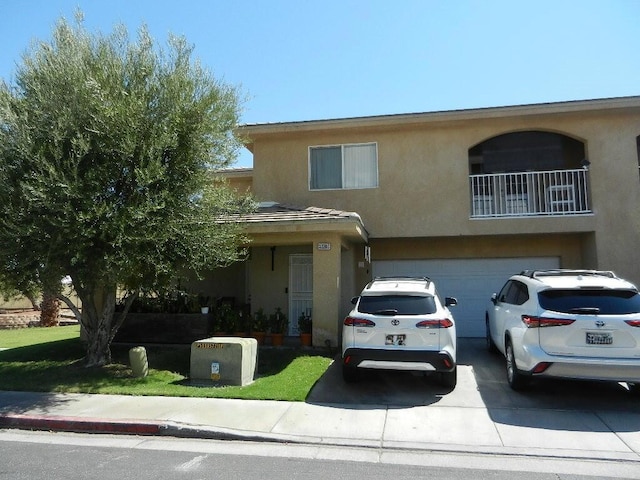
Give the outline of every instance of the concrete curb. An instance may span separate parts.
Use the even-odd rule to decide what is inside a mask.
[[[147,421],[142,422],[133,420],[110,420],[49,415],[45,416],[33,415],[9,414],[4,414],[0,416],[0,428],[7,428],[40,430],[63,431],[85,433],[113,433],[137,435],[157,435],[161,434],[162,422]]]
[[[124,420],[109,420],[86,417],[52,416],[13,414],[0,414],[0,428],[46,431],[116,434],[144,436],[165,436],[178,438],[201,439],[228,441],[265,442],[284,444],[311,445],[327,447],[345,447],[367,449],[385,449],[410,452],[422,452],[529,458],[564,459],[594,461],[640,463],[638,455],[619,452],[615,454],[590,451],[557,452],[545,449],[538,450],[515,448],[476,447],[465,445],[437,445],[420,443],[392,444],[376,441],[360,441],[343,439],[266,433],[184,424],[173,422]]]

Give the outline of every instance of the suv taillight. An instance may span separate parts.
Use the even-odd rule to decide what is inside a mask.
[[[366,319],[357,318],[351,317],[346,317],[343,323],[344,323],[345,326],[364,327],[373,327],[376,325],[373,321]]]
[[[575,319],[562,319],[542,317],[538,317],[527,315],[522,315],[522,322],[529,328],[537,328],[569,325],[575,322]]]
[[[441,319],[439,320],[424,320],[417,323],[416,326],[418,328],[448,328],[453,326],[453,322],[449,319]]]
[[[633,327],[640,327],[640,320],[624,320],[626,321],[624,322]]]

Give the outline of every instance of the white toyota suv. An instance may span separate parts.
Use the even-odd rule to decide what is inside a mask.
[[[515,391],[525,386],[531,378],[538,376],[627,382],[630,390],[637,390],[640,380],[640,296],[636,287],[627,281],[616,277],[614,273],[603,271],[562,269],[523,272],[510,278],[499,293],[492,296],[486,315],[486,339],[489,350],[499,350],[505,357],[507,381]]]
[[[455,321],[447,307],[458,304],[455,298],[446,298],[444,303],[440,300],[433,281],[425,277],[383,277],[375,279],[366,286],[358,297],[351,300],[355,307],[343,321],[342,344],[342,369],[344,381],[356,381],[360,369],[406,370],[437,374],[441,383],[452,390],[456,386],[457,377]]]

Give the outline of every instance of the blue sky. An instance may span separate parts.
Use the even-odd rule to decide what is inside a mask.
[[[49,39],[56,20],[63,16],[71,20],[77,7],[84,11],[86,27],[108,33],[116,23],[124,23],[132,33],[144,22],[158,42],[164,43],[169,32],[185,36],[195,47],[195,56],[220,79],[238,87],[246,94],[242,123],[256,123],[293,121],[474,108],[636,95],[640,95],[640,0],[441,0],[181,0],[0,0],[0,30],[3,40],[0,52],[0,77],[10,81],[16,64],[32,39]],[[243,151],[236,166],[251,166],[251,154]]]

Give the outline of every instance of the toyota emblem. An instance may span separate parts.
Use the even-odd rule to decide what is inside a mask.
[[[601,328],[605,326],[606,324],[605,322],[601,320],[597,320],[596,322],[595,320],[595,326],[599,328]]]
[[[391,324],[394,326],[400,325],[398,324],[400,323],[399,320],[395,319],[391,321]]]

